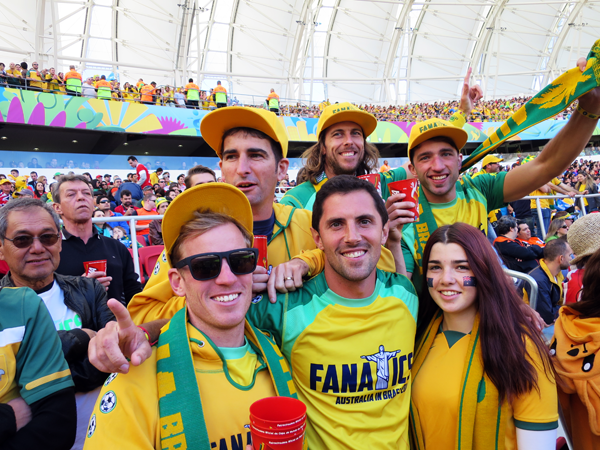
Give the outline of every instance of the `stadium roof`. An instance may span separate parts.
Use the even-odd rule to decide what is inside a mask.
[[[586,55],[594,41],[600,37],[600,1],[506,0],[490,1],[468,0],[395,1],[391,0],[144,0],[31,0],[10,3],[10,8],[0,8],[0,60],[6,63],[37,60],[42,68],[54,67],[64,73],[72,63],[87,76],[98,73],[116,77],[122,82],[155,81],[159,84],[184,85],[191,76],[205,89],[213,88],[218,80],[244,104],[261,104],[272,86],[286,101],[319,102],[324,99],[359,103],[389,104],[456,99],[468,66],[473,65],[475,78],[481,84],[488,99],[536,92],[565,70],[574,66],[578,57]]]

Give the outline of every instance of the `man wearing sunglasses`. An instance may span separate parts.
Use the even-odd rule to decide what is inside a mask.
[[[105,217],[113,217],[118,216],[122,218],[123,214],[116,212],[111,211],[111,205],[108,196],[101,194],[96,197],[96,205],[98,209],[102,211]],[[107,222],[110,227],[114,229],[114,227],[119,226],[123,227],[128,235],[130,232],[129,225],[127,221],[123,221],[121,222]]]
[[[267,269],[260,267],[255,271],[253,289],[256,294],[269,288],[271,299],[275,301],[276,289],[283,292],[292,291],[302,286],[304,276],[309,271],[307,262],[323,258],[314,258],[311,251],[317,248],[310,232],[312,212],[287,205],[274,204],[273,199],[277,182],[285,179],[289,162],[287,158],[288,140],[284,125],[274,113],[262,109],[238,107],[229,107],[214,111],[204,117],[201,123],[201,132],[204,139],[215,151],[221,160],[220,165],[224,181],[240,189],[247,197],[252,207],[255,235],[266,236],[268,242],[267,253],[269,265],[273,266],[273,273],[269,276]],[[171,317],[173,311],[179,310],[183,305],[183,299],[176,297],[168,282],[167,273],[170,267],[159,259],[159,266],[148,282],[143,292],[135,296],[128,307],[135,322],[139,324]],[[382,270],[395,271],[396,267],[392,253],[385,249],[379,266]],[[279,267],[283,263],[287,262],[298,255],[302,260],[294,259],[294,263]]]
[[[93,367],[87,357],[87,350],[91,338],[110,321],[114,320],[114,316],[107,306],[107,296],[104,288],[97,280],[76,276],[61,275],[55,272],[59,265],[61,257],[60,221],[58,216],[52,208],[38,199],[26,198],[14,200],[0,210],[0,257],[8,264],[10,271],[0,282],[0,287],[29,287],[44,301],[58,333],[65,357],[75,384],[77,408],[77,438],[75,448],[83,449],[86,427],[99,390],[107,375]]]
[[[165,327],[145,364],[132,367],[130,373],[110,376],[99,396],[89,424],[85,448],[89,450],[113,448],[192,448],[196,449],[225,448],[244,448],[249,442],[249,407],[254,401],[271,396],[296,396],[288,366],[273,342],[244,319],[252,298],[252,274],[257,264],[258,250],[251,248],[253,220],[251,207],[245,195],[234,187],[221,183],[208,183],[187,189],[170,204],[163,218],[163,234],[166,257],[172,267],[167,273],[174,292],[185,299],[185,307],[177,312]],[[110,299],[109,304],[116,314],[119,321],[108,326],[122,334],[136,328],[122,305]]]

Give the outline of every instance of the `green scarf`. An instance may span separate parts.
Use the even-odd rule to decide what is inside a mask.
[[[479,316],[477,315],[472,330],[464,367],[457,427],[457,439],[455,445],[455,450],[504,450],[508,409],[508,403],[499,404],[498,391],[491,381],[484,377],[479,331]],[[443,316],[441,310],[432,320],[423,336],[417,344],[416,357],[412,367],[413,381],[417,377],[431,347],[442,322]],[[410,417],[411,446],[413,450],[425,450],[425,445],[421,427],[421,420],[415,406],[411,400]]]
[[[158,383],[161,443],[161,449],[184,448],[192,448],[202,450],[210,450],[210,443],[204,417],[187,330],[187,308],[181,308],[163,329],[159,338],[157,352],[157,379]],[[277,395],[297,398],[296,392],[287,363],[275,343],[246,321],[245,335],[251,346],[268,367]],[[224,360],[218,349],[206,335],[204,335],[207,341]]]
[[[534,125],[550,118],[565,110],[573,101],[600,85],[600,40],[597,40],[588,54],[586,70],[582,73],[578,67],[564,73],[543,89],[517,111],[505,122],[469,156],[463,160],[462,171],[466,171],[494,149],[510,138],[517,135]]]

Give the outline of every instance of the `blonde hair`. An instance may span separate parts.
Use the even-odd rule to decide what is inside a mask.
[[[251,247],[252,239],[252,235],[234,218],[225,214],[213,212],[210,210],[201,210],[194,213],[195,218],[181,227],[178,238],[173,245],[171,251],[171,260],[173,265],[181,260],[182,248],[183,244],[187,241],[195,238],[217,227],[231,223],[237,227],[242,234],[247,247]]]

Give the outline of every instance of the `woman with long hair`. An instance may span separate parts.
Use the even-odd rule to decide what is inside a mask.
[[[562,381],[559,385],[559,398],[565,418],[564,425],[571,437],[574,448],[578,450],[595,450],[600,448],[600,361],[595,361],[600,355],[600,249],[590,257],[585,267],[580,301],[561,308],[555,326],[555,332],[550,351],[556,371]]]
[[[39,181],[37,181],[35,185],[34,196],[34,198],[41,199],[46,193],[45,186],[43,182]]]
[[[413,380],[410,418],[413,448],[421,450],[454,450],[525,449],[550,450],[555,448],[558,415],[556,386],[548,352],[536,330],[523,311],[523,304],[510,280],[504,273],[493,250],[480,230],[463,222],[438,228],[429,238],[423,256],[424,280],[420,305],[416,350],[412,370]]]
[[[580,172],[577,176],[577,183],[574,188],[585,195],[590,194],[598,194],[598,188],[592,177],[589,173],[584,173]],[[598,208],[598,202],[597,197],[589,197],[588,199],[584,198],[584,204],[586,208],[587,212],[596,211]]]
[[[545,241],[546,243],[552,240],[560,238],[565,238],[569,230],[569,226],[563,218],[559,218],[551,221],[546,237]]]

